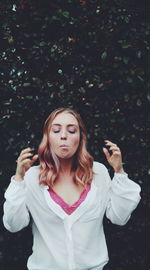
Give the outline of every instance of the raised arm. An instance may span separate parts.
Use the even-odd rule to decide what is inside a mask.
[[[31,152],[34,149],[28,148],[23,150],[18,158],[17,163],[16,174],[11,179],[11,181],[4,195],[5,198],[4,209],[3,221],[5,228],[11,232],[16,232],[20,230],[28,225],[30,219],[28,210],[26,206],[26,189],[25,178],[25,174],[29,168],[30,168],[37,158],[38,157],[37,155],[32,156]],[[32,159],[29,158],[33,156]]]
[[[112,182],[111,180],[108,171],[106,171],[106,178],[109,183],[109,198],[106,211],[106,216],[110,219],[112,223],[120,225],[122,225],[126,224],[135,208],[136,208],[140,200],[140,193],[141,189],[139,185],[133,181],[129,179],[127,174],[124,171],[122,164],[122,157],[121,152],[118,146],[110,141],[106,140],[106,144],[112,152],[112,155],[105,147],[104,152],[109,163],[113,168],[115,173]]]

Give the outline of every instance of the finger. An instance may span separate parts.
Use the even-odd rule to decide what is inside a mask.
[[[118,146],[116,144],[108,140],[105,140],[105,144],[109,146]]]
[[[20,161],[21,156],[30,151],[30,148],[25,148],[27,149],[23,149],[20,153],[20,154],[17,159],[16,162]]]
[[[28,148],[23,149],[20,154],[21,155],[25,153],[27,153],[34,150],[34,148],[32,148],[28,147]]]
[[[20,162],[29,157],[33,156],[33,154],[29,152],[30,153],[25,153],[19,156],[19,157],[17,161]]]
[[[112,146],[108,149],[111,150],[112,152],[115,151],[120,151],[119,147],[116,146]]]
[[[32,159],[31,160],[32,165],[38,158],[38,155],[34,155]]]
[[[37,154],[33,156],[32,159],[32,160],[36,160],[38,158],[38,154]]]
[[[114,155],[118,156],[122,156],[121,155],[120,151],[114,151],[113,153],[113,157]]]
[[[103,151],[107,159],[108,160],[111,156],[107,149],[105,148],[103,148]]]
[[[110,143],[114,143],[112,141],[108,140],[104,140],[104,141]]]
[[[26,159],[21,162],[21,166],[25,166],[25,165],[29,164],[30,167],[31,165],[31,160],[30,159]]]

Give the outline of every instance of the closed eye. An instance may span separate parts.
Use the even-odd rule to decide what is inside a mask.
[[[73,134],[77,131],[74,130],[68,130],[69,133]],[[59,130],[53,130],[54,133],[59,133],[61,131]]]
[[[69,133],[73,134],[77,131],[73,131],[69,130]]]
[[[53,130],[54,133],[57,133],[61,130]]]

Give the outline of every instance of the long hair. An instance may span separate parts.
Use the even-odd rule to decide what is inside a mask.
[[[50,145],[49,135],[51,127],[53,121],[57,115],[63,112],[66,112],[72,114],[77,120],[79,125],[80,131],[80,140],[78,148],[75,154],[74,155],[73,160],[72,171],[74,171],[74,180],[76,184],[81,184],[84,186],[88,183],[92,183],[93,175],[94,173],[92,169],[93,165],[93,158],[89,153],[86,146],[87,142],[87,134],[86,129],[82,120],[80,116],[76,111],[69,108],[59,108],[55,110],[48,116],[48,117],[45,122],[43,132],[43,137],[38,150],[38,154],[40,163],[39,167],[40,169],[40,184],[47,185],[51,187],[53,186],[56,179],[59,173],[60,167],[59,159],[57,157],[53,151]]]

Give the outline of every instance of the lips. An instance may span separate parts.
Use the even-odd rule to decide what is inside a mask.
[[[68,147],[68,145],[62,144],[64,145],[60,145],[60,147]]]

